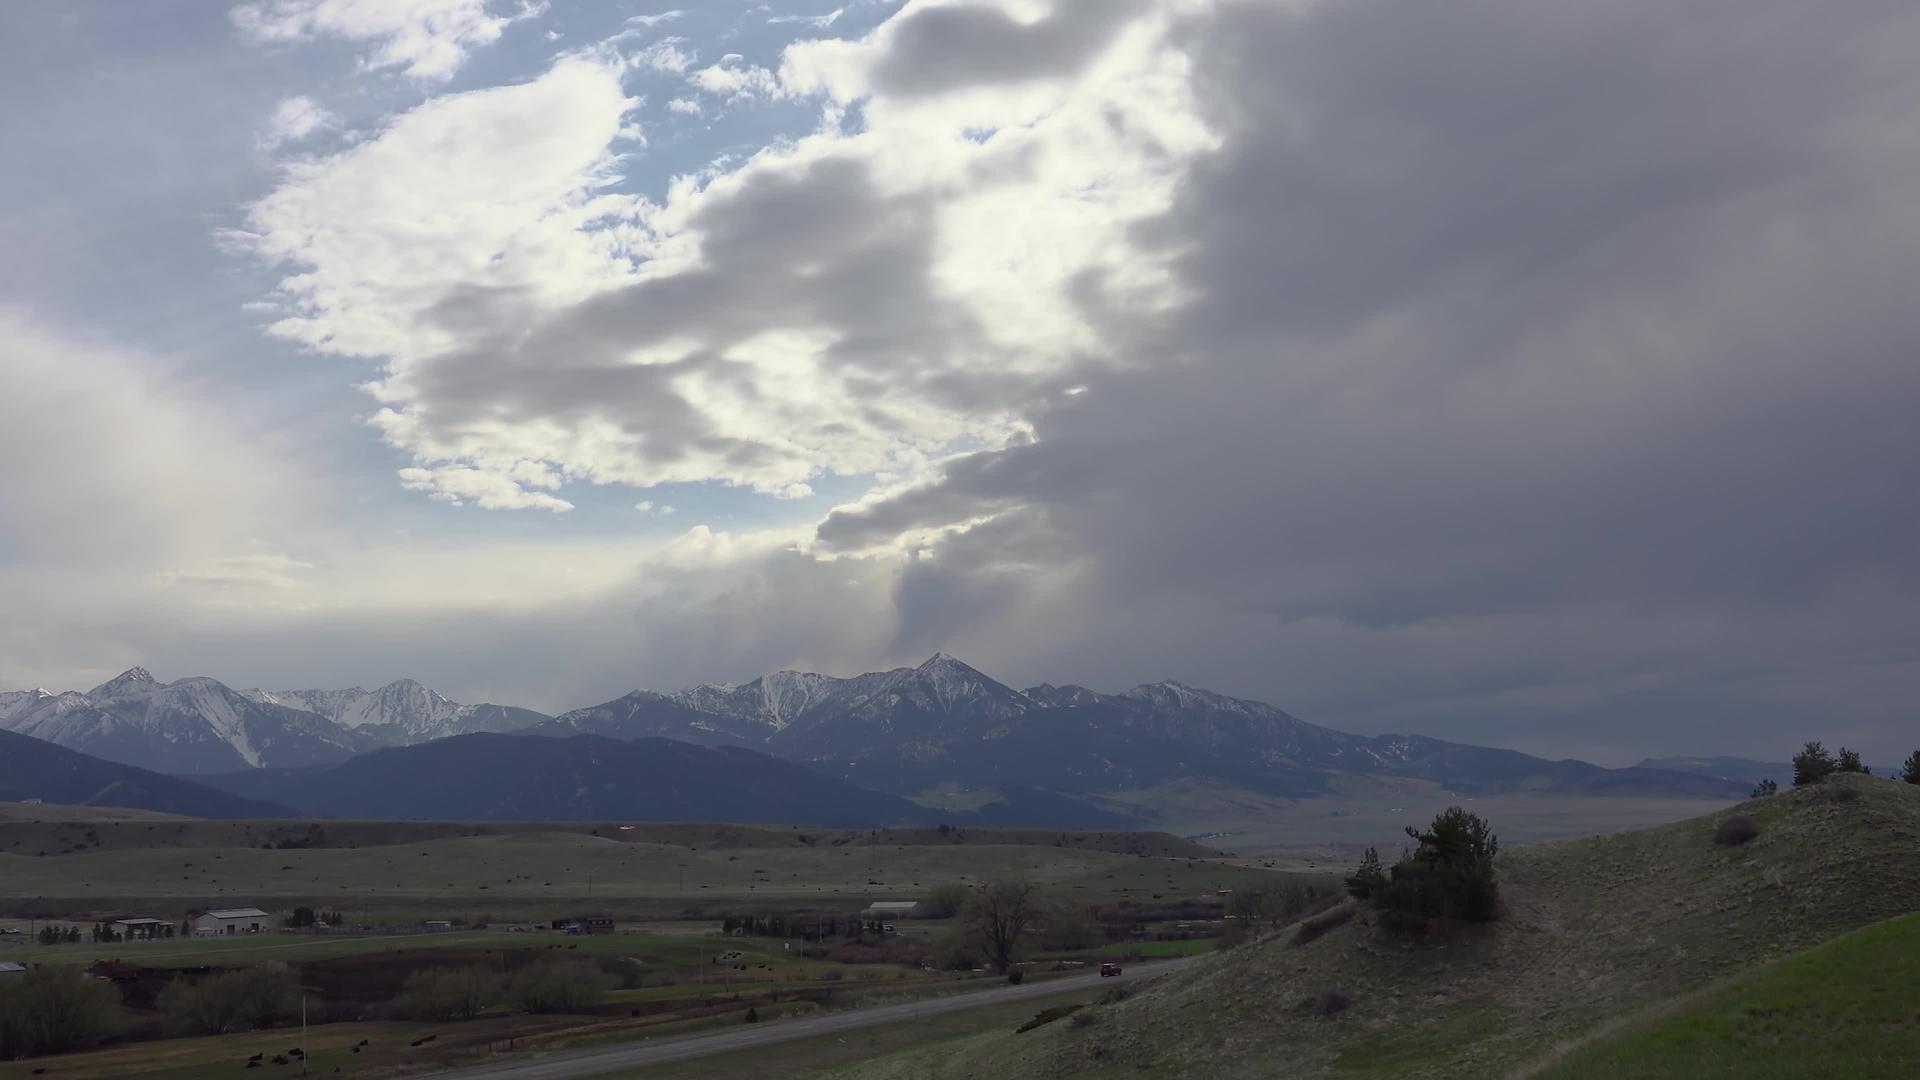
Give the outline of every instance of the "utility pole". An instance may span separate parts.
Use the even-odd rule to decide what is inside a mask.
[[[307,1041],[307,994],[303,991],[301,998],[301,1021],[302,1025],[301,1050],[302,1075],[308,1075],[308,1057],[305,1047]]]

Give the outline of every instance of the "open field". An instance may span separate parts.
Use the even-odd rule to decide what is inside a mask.
[[[1098,1007],[1078,1025],[1057,1024],[1020,1036],[986,1033],[968,1040],[963,1052],[915,1073],[893,1057],[850,1068],[843,1075],[869,1080],[915,1075],[947,1080],[1093,1077],[1122,1073],[1145,1077],[1268,1077],[1284,1061],[1292,1076],[1353,1078],[1506,1076],[1562,1044],[1728,977],[1887,918],[1920,910],[1920,787],[1851,776],[1759,800],[1700,819],[1614,836],[1503,850],[1499,863],[1504,915],[1497,923],[1460,931],[1440,943],[1414,947],[1382,935],[1370,910],[1355,908],[1351,921],[1302,946],[1285,930],[1207,957],[1127,1001]],[[1756,819],[1759,836],[1740,846],[1721,846],[1712,839],[1718,822],[1736,811]],[[1345,996],[1346,1008],[1324,1016],[1301,1004],[1331,991]],[[1908,1023],[1920,1003],[1906,1005]]]
[[[1826,1075],[1859,1080],[1907,1080],[1920,1075],[1920,913],[1883,922],[1733,978],[1675,1006],[1656,1008],[1653,1013],[1569,1053],[1563,1060],[1530,1074],[1545,1080],[1603,1080],[1607,1078],[1767,1080]]]
[[[1251,880],[1278,880],[1272,871],[1231,860],[1133,856],[1067,846],[994,844],[749,848],[707,848],[624,841],[569,832],[531,832],[351,848],[87,848],[65,855],[0,855],[0,911],[12,918],[78,918],[89,912],[176,918],[190,908],[243,904],[281,911],[297,903],[345,909],[355,921],[378,921],[387,912],[398,922],[489,913],[496,919],[546,919],[598,907],[620,915],[777,904],[849,910],[878,899],[916,899],[940,883],[1024,876],[1065,897],[1141,899],[1208,894]]]
[[[1355,775],[1338,781],[1332,794],[1305,800],[1273,797],[1211,780],[1187,781],[1102,797],[1112,807],[1145,816],[1154,827],[1181,836],[1199,836],[1204,844],[1243,856],[1277,857],[1303,868],[1351,862],[1365,846],[1396,852],[1405,840],[1404,825],[1427,821],[1450,805],[1463,805],[1501,825],[1502,838],[1510,843],[1534,843],[1664,825],[1722,809],[1726,802],[1688,798],[1508,794],[1474,797],[1452,793],[1429,781]]]

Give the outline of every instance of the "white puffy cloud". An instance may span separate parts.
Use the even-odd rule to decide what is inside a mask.
[[[487,0],[254,0],[236,5],[228,14],[243,35],[262,43],[293,43],[320,37],[335,37],[376,46],[365,62],[376,68],[399,68],[410,77],[423,80],[445,80],[459,68],[470,51],[496,41],[509,23],[538,14],[542,6],[523,4],[512,15],[491,14]]]
[[[248,209],[247,231],[228,238],[261,258],[293,267],[278,292],[287,314],[270,327],[271,333],[323,351],[356,356],[390,357],[399,365],[457,343],[476,326],[524,315],[525,305],[579,299],[626,273],[618,230],[589,228],[631,214],[633,200],[603,193],[617,176],[616,141],[636,101],[623,94],[616,69],[590,60],[569,57],[526,83],[434,98],[392,120],[376,135],[340,153],[292,165],[280,187]]]
[[[300,142],[320,131],[335,126],[338,118],[306,96],[297,96],[281,100],[276,107],[260,140],[263,149],[275,149],[283,145]]]
[[[561,508],[565,496],[518,480],[516,469],[592,483],[726,482],[780,497],[803,497],[821,474],[919,475],[938,455],[1026,438],[1025,412],[1079,367],[1106,362],[1074,295],[1091,274],[1144,309],[1165,302],[1164,275],[1127,240],[1132,223],[1166,205],[1182,162],[1209,145],[1185,86],[1184,57],[1165,47],[1173,22],[1161,16],[1104,34],[1102,47],[1063,51],[1050,78],[1007,87],[993,83],[899,101],[873,90],[863,131],[828,130],[701,177],[682,177],[656,202],[606,194],[627,109],[616,66],[573,57],[529,83],[431,100],[358,147],[299,167],[249,214],[253,251],[291,266],[281,291],[291,311],[271,331],[321,350],[384,358],[375,428],[417,460],[403,478],[409,488],[488,508]],[[784,93],[774,75],[732,55],[690,76],[692,84],[727,98]]]

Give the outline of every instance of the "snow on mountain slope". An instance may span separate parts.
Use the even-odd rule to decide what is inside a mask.
[[[144,669],[134,668],[84,694],[68,693],[41,697],[34,705],[16,712],[8,721],[9,729],[109,760],[164,772],[191,774],[270,765],[302,765],[341,760],[364,748],[336,725],[312,713],[253,700],[212,679],[198,676],[163,685]]]
[[[113,761],[171,773],[198,774],[257,767],[295,767],[331,762],[384,746],[408,745],[450,735],[517,730],[548,719],[542,714],[507,706],[458,704],[412,680],[400,680],[374,691],[237,691],[211,678],[191,677],[164,684],[137,666],[87,692],[52,694],[39,690],[0,694],[0,727]]]
[[[255,700],[304,710],[323,716],[377,746],[413,745],[434,739],[477,732],[508,732],[548,720],[546,715],[515,707],[490,704],[462,705],[411,679],[401,679],[372,691],[356,687],[344,690],[247,690],[241,692]]]

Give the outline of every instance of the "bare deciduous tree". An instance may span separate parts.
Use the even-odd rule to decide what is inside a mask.
[[[1018,879],[1006,879],[983,885],[975,891],[965,914],[965,922],[979,940],[992,966],[1003,974],[1010,969],[1022,938],[1042,914],[1043,904],[1033,883]]]

